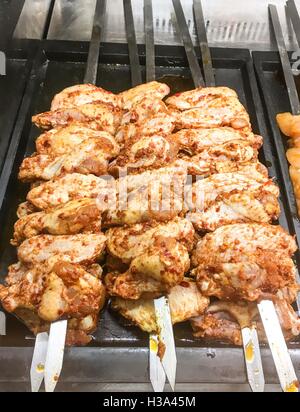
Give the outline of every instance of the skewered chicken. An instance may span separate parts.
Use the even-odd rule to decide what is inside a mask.
[[[20,261],[26,264],[36,265],[45,262],[50,259],[54,262],[62,260],[72,263],[89,264],[93,263],[97,260],[100,259],[105,248],[106,237],[101,232],[96,234],[92,234],[62,235],[58,236],[48,235],[38,235],[24,241],[18,248],[18,257]]]
[[[176,115],[176,126],[178,129],[187,128],[212,128],[224,126],[229,126],[238,130],[242,129],[246,132],[251,131],[251,127],[248,114],[243,106],[236,97],[220,97],[208,102],[204,107],[197,107],[177,113],[175,112],[170,112]]]
[[[219,173],[205,179],[199,180],[195,183],[187,194],[186,199],[189,212],[187,216],[193,223],[197,230],[207,230],[212,231],[223,225],[253,221],[254,222],[268,223],[279,216],[280,210],[278,201],[279,189],[271,180],[266,178],[257,179],[238,173]]]
[[[21,165],[19,173],[19,179],[24,181],[39,180],[49,180],[62,174],[75,172],[83,174],[88,174],[92,173],[97,176],[106,175],[109,160],[117,156],[119,152],[119,146],[109,134],[106,136],[86,139],[72,150],[72,152],[55,157],[47,154],[39,154],[24,159]]]
[[[72,86],[66,88],[54,96],[51,105],[51,110],[54,111],[60,109],[62,109],[79,106],[90,103],[95,102],[99,102],[109,104],[115,107],[119,107],[119,100],[118,96],[109,91],[103,89],[92,84],[81,84]]]
[[[119,296],[125,299],[138,299],[144,296],[156,296],[161,293],[168,291],[183,280],[184,274],[188,271],[190,262],[187,249],[179,242],[172,237],[161,237],[153,238],[153,244],[141,254],[134,258],[131,262],[129,268],[126,272],[121,274],[114,272],[110,273],[105,277],[105,281],[109,294],[113,296]]]
[[[117,158],[117,159],[110,164],[109,173],[116,175],[120,174],[124,169],[129,173],[138,173],[146,170],[158,168],[173,162],[175,159],[178,152],[178,145],[167,136],[155,135],[151,136],[143,136],[131,141],[124,149]]]
[[[50,111],[35,115],[32,118],[33,123],[40,128],[48,130],[48,129],[66,126],[74,122],[78,122],[88,124],[90,128],[97,130],[102,130],[112,134],[113,135],[115,134],[120,124],[123,112],[119,109],[99,102],[94,102],[75,107],[58,109],[54,111]]]
[[[243,131],[234,129],[230,127],[218,127],[220,128],[196,129],[183,129],[172,135],[172,137],[177,141],[180,150],[190,155],[194,155],[200,153],[204,150],[213,146],[223,144],[235,140],[243,140],[255,149],[259,149],[262,144],[262,137],[254,134],[252,132],[244,133]]]
[[[14,312],[26,322],[32,331],[37,333],[49,327],[47,323],[63,318],[71,318],[68,327],[73,330],[67,340],[72,337],[72,343],[88,343],[90,339],[87,334],[94,329],[98,314],[105,302],[105,289],[101,281],[101,267],[97,265],[85,269],[79,265],[73,264],[63,261],[58,261],[53,266],[48,264],[36,265],[30,269],[19,264],[10,265],[8,276],[6,280],[7,286],[0,285],[0,299],[3,306],[8,312]]]
[[[195,156],[191,156],[182,155],[179,159],[174,162],[174,165],[185,165],[189,174],[208,176],[215,173],[221,173],[238,171],[240,167],[251,162],[257,162],[257,150],[247,144],[249,143],[242,140],[237,140],[235,141],[230,141],[226,143],[207,148]]]
[[[181,243],[186,247],[188,251],[192,250],[194,243],[194,237],[195,233],[192,224],[187,219],[175,218],[175,219],[166,223],[150,222],[140,224],[136,224],[129,227],[118,227],[112,228],[106,231],[107,247],[109,254],[127,264],[128,264],[136,257],[144,253],[149,247],[153,246],[156,239],[163,238],[172,238]]]
[[[95,199],[87,199],[82,199],[71,201],[48,212],[36,212],[23,217],[16,222],[14,226],[14,238],[11,243],[16,246],[25,239],[35,236],[42,233],[48,233],[54,235],[59,235],[76,234],[82,232],[90,232],[99,233],[101,228],[101,211]]]
[[[246,327],[255,324],[258,332],[260,342],[266,341],[266,337],[259,316],[257,305],[253,303],[239,301],[239,302],[216,301],[211,304],[203,315],[191,319],[191,324],[194,332],[194,336],[208,339],[219,340],[238,345],[242,345],[241,327]],[[289,303],[285,300],[274,297],[275,308],[284,334],[286,339],[291,339],[300,334],[300,320]]]
[[[179,93],[167,98],[166,101],[167,105],[180,111],[187,110],[197,107],[198,108],[205,108],[207,105],[209,103],[217,98],[223,98],[232,97],[237,98],[237,94],[234,90],[227,87],[198,87],[198,88],[191,90]]]
[[[61,205],[70,201],[85,198],[97,198],[100,194],[108,196],[111,190],[111,180],[107,180],[91,175],[84,175],[76,173],[72,173],[56,179],[43,183],[29,191],[26,199],[33,204],[37,209],[46,210]]]
[[[132,191],[126,196],[122,193],[117,195],[116,208],[110,208],[104,213],[103,220],[103,227],[118,225],[129,225],[153,220],[160,221],[166,221],[174,218],[185,211],[183,192],[183,185],[173,181],[161,181],[157,180]]]
[[[214,232],[206,235],[199,241],[193,254],[192,263],[196,267],[193,272],[196,278],[199,289],[206,296],[215,296],[221,299],[242,299],[253,301],[261,298],[266,294],[276,294],[278,290],[287,286],[296,287],[295,267],[291,257],[296,250],[296,244],[294,238],[288,234],[279,226],[251,223],[253,224],[236,224],[220,227]]]
[[[168,299],[170,307],[171,318],[173,324],[183,322],[193,317],[201,315],[207,307],[210,301],[200,293],[194,281],[186,277],[181,283],[173,287],[168,295]],[[118,297],[112,299],[112,305],[113,309],[121,313],[121,315],[128,319],[134,324],[140,327],[144,331],[149,333],[154,332],[158,332],[157,327],[153,299],[126,300]]]
[[[173,132],[175,125],[175,117],[170,112],[164,103],[159,99],[155,99],[152,97],[144,97],[139,103],[134,105],[131,110],[125,113],[122,119],[122,123],[116,135],[116,140],[121,144],[128,144],[132,139],[136,139],[141,136],[156,135],[156,134],[166,136]]]
[[[169,94],[170,90],[166,84],[153,81],[148,83],[142,84],[130,89],[123,92],[118,95],[120,102],[120,106],[125,110],[129,110],[140,102],[143,98],[148,97],[155,99],[162,99]]]
[[[106,132],[91,129],[88,125],[89,124],[73,123],[64,127],[52,129],[41,134],[36,140],[36,147],[37,153],[55,156],[59,156],[73,151],[75,147],[79,145],[84,141],[88,139],[94,139],[98,138],[103,144],[103,148],[108,147],[108,149],[116,146],[116,142],[110,134]]]

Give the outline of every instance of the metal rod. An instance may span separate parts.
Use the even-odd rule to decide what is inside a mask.
[[[190,35],[184,14],[181,4],[180,0],[172,0],[176,16],[178,26],[179,30],[184,46],[188,61],[194,83],[196,87],[205,86],[205,84],[194,48]]]
[[[144,22],[145,40],[146,62],[146,81],[149,82],[155,80],[155,51],[154,36],[153,19],[152,0],[144,0]]]
[[[208,44],[205,23],[202,7],[201,0],[193,0],[193,8],[195,24],[202,57],[202,62],[204,74],[205,82],[206,86],[215,86],[215,81],[210,50]]]
[[[134,24],[132,9],[131,0],[123,0],[125,23],[127,39],[129,52],[129,57],[131,69],[131,73],[132,87],[142,83],[142,79],[140,65],[137,45]]]
[[[89,83],[96,84],[97,73],[99,57],[100,49],[101,37],[106,9],[106,0],[97,0],[94,18],[92,34],[89,49],[86,70],[84,78],[84,83]]]
[[[293,1],[295,0],[288,0],[286,3],[286,10],[287,8],[288,15],[291,20],[294,30],[299,47],[300,47],[300,19],[295,2]]]
[[[281,62],[284,76],[286,84],[292,112],[294,114],[300,114],[300,105],[298,95],[295,84],[291,68],[289,59],[286,48],[282,31],[277,10],[276,5],[269,4],[268,8],[276,40]]]

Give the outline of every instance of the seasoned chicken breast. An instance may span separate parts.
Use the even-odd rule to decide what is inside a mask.
[[[37,126],[43,129],[49,130],[48,129],[66,126],[74,122],[87,123],[92,129],[105,131],[114,135],[116,132],[120,124],[122,116],[122,110],[116,108],[111,105],[107,105],[100,102],[94,102],[75,107],[67,108],[63,108],[38,114],[32,117],[32,122]]]
[[[192,261],[195,268],[193,273],[196,277],[198,286],[203,294],[207,296],[215,296],[221,299],[243,299],[251,301],[257,300],[267,293],[276,294],[279,289],[289,286],[295,286],[296,282],[294,262],[291,258],[296,249],[295,239],[278,226],[252,223],[253,224],[236,224],[220,227],[215,232],[206,235],[198,243],[193,255]]]
[[[219,128],[189,129],[183,129],[172,135],[172,138],[176,140],[179,146],[179,149],[191,155],[195,155],[212,146],[219,145],[235,140],[244,140],[251,146],[256,149],[260,148],[262,144],[262,137],[249,132],[245,133],[241,130],[237,130],[230,127],[217,127]]]
[[[107,145],[108,150],[116,145],[116,143],[112,136],[108,133],[103,131],[94,130],[87,126],[89,124],[73,123],[64,127],[52,129],[41,134],[36,140],[36,147],[37,153],[51,155],[56,157],[71,152],[84,141],[88,139],[99,139],[104,149]]]
[[[171,237],[158,237],[154,239],[153,244],[142,253],[134,258],[131,262],[128,270],[124,273],[109,273],[105,278],[105,282],[109,294],[113,296],[119,296],[125,299],[138,299],[144,296],[154,296],[162,292],[167,292],[174,286],[182,281],[186,272],[188,271],[190,262],[188,252],[185,246]]]
[[[119,103],[118,96],[109,91],[96,86],[92,84],[80,84],[72,86],[66,88],[54,96],[51,105],[51,110],[54,111],[60,109],[62,109],[79,106],[90,103],[95,102],[99,102],[104,103],[118,107]]]
[[[209,299],[201,295],[194,281],[186,277],[181,283],[173,287],[168,295],[168,299],[170,307],[171,318],[173,324],[183,322],[193,317],[201,315],[207,307],[209,303]],[[153,299],[127,300],[117,297],[112,299],[112,305],[113,309],[119,312],[123,316],[131,321],[135,325],[139,327],[144,331],[149,333],[154,332],[158,332],[155,315]]]
[[[16,222],[14,226],[14,237],[11,243],[17,245],[24,240],[42,233],[48,233],[54,235],[63,235],[92,232],[96,233],[100,232],[101,226],[101,216],[102,212],[98,206],[95,199],[85,198],[87,199],[82,199],[71,201],[52,210],[47,212],[37,212],[23,217]]]
[[[140,102],[143,98],[148,97],[155,99],[162,99],[169,94],[170,90],[166,84],[153,81],[148,83],[142,84],[130,89],[123,92],[118,95],[121,103],[120,104],[123,109],[128,110]]]
[[[117,156],[119,152],[119,146],[111,136],[107,134],[110,137],[100,138],[90,138],[85,140],[79,145],[74,147],[72,152],[55,157],[47,154],[39,154],[24,159],[19,170],[19,179],[24,181],[41,180],[50,180],[63,174],[76,172],[83,174],[92,174],[99,176],[107,174],[108,164],[109,160]]]
[[[72,263],[91,264],[98,260],[102,255],[105,248],[106,238],[101,232],[96,234],[83,234],[54,236],[52,235],[38,235],[24,241],[18,248],[18,257],[21,262],[34,265],[37,264],[42,263],[51,259],[55,262],[61,260]]]
[[[182,111],[191,109],[196,107],[199,108],[204,108],[212,101],[218,98],[226,98],[230,97],[237,98],[237,95],[235,91],[227,87],[198,87],[198,88],[191,90],[179,93],[169,97],[166,100],[167,105],[178,110]]]

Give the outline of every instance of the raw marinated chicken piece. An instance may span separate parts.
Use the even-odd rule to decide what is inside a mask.
[[[186,198],[187,206],[190,212],[187,216],[193,223],[197,230],[207,230],[212,231],[221,226],[233,223],[254,222],[268,223],[278,218],[280,211],[280,207],[278,202],[279,190],[272,180],[266,178],[257,180],[246,175],[235,173],[221,173],[210,176],[212,177],[196,181],[188,192]]]
[[[176,120],[176,126],[178,129],[195,128],[213,128],[225,126],[229,126],[235,129],[244,131],[245,132],[250,132],[251,128],[249,116],[245,109],[236,97],[229,97],[227,98],[217,98],[209,102],[202,108],[197,107],[177,113]],[[176,112],[171,112],[175,115],[176,115]]]
[[[118,225],[130,225],[153,220],[160,221],[169,221],[185,211],[183,192],[183,186],[179,184],[174,187],[171,182],[161,181],[157,180],[132,191],[126,196],[122,192],[117,197],[116,207],[110,208],[104,213],[103,220],[103,226],[105,227]]]
[[[20,203],[17,209],[17,217],[20,219],[33,213],[37,212],[37,208],[31,203],[27,201]]]
[[[188,252],[185,246],[171,237],[156,237],[149,248],[131,261],[129,268],[125,273],[109,273],[105,278],[105,282],[109,294],[113,296],[119,296],[125,299],[138,299],[145,296],[154,296],[163,292],[167,292],[178,283],[182,282],[185,273],[188,271],[190,262]]]
[[[108,133],[106,137],[98,138],[90,138],[85,140],[79,145],[74,147],[72,151],[66,154],[56,157],[46,154],[39,154],[24,159],[21,165],[18,178],[23,181],[42,180],[50,180],[63,174],[71,173],[75,172],[83,174],[92,174],[99,176],[107,174],[108,164],[109,160],[117,156],[119,152],[119,146],[112,137]]]
[[[246,327],[253,324],[257,327],[260,342],[265,342],[267,341],[259,315],[256,303],[237,301],[239,302],[219,301],[214,301],[208,308],[205,313],[198,317],[191,319],[191,324],[194,332],[194,336],[214,340],[224,341],[232,344],[241,346],[242,342],[241,327]],[[284,335],[287,340],[299,335],[300,331],[300,320],[289,303],[285,300],[273,296],[274,304]]]
[[[223,173],[237,171],[239,170],[240,166],[247,164],[251,162],[256,162],[258,154],[256,149],[255,149],[246,142],[242,140],[236,140],[207,148],[198,154],[194,156],[181,155],[173,164],[175,166],[185,166],[189,174],[208,176],[215,173]]]
[[[18,248],[18,257],[20,261],[26,264],[36,265],[47,261],[50,259],[54,262],[62,260],[72,263],[86,264],[90,264],[100,259],[105,248],[106,238],[101,232],[96,234],[87,234],[65,235],[56,236],[50,235],[38,235],[24,241]]]
[[[105,289],[100,278],[98,278],[79,265],[71,264],[64,261],[58,261],[54,266],[40,265],[36,265],[32,268],[27,269],[19,280],[7,286],[0,285],[0,299],[3,306],[8,312],[14,312],[20,309],[28,309],[38,314],[41,319],[45,321],[52,322],[64,317],[70,317],[81,318],[98,313],[104,305],[105,299]]]
[[[181,283],[173,287],[168,295],[168,299],[170,307],[171,318],[173,324],[183,322],[193,317],[201,315],[207,307],[209,303],[209,299],[201,295],[194,281],[186,277]],[[139,327],[144,331],[149,333],[154,332],[159,332],[157,327],[153,299],[127,300],[117,297],[112,299],[112,307],[119,312],[123,316],[131,321],[135,325]]]
[[[136,257],[144,253],[147,249],[153,245],[156,239],[163,238],[172,238],[182,243],[186,247],[188,251],[192,250],[194,243],[194,238],[195,232],[191,223],[187,219],[175,218],[175,219],[166,223],[150,222],[140,224],[136,224],[129,227],[120,227],[112,228],[106,231],[107,243],[107,249],[109,254],[127,264],[128,264]]]
[[[205,235],[198,243],[192,257],[192,263],[196,267],[193,272],[196,278],[199,289],[206,296],[215,296],[221,299],[243,299],[251,301],[257,300],[267,294],[276,294],[278,290],[287,287],[292,287],[296,286],[295,266],[291,257],[296,250],[296,244],[294,238],[287,233],[279,226],[251,223],[253,224],[236,224],[220,227],[215,232]]]
[[[52,129],[45,132],[36,139],[36,149],[38,154],[46,154],[54,156],[59,156],[73,151],[75,147],[79,145],[84,141],[88,139],[94,139],[98,138],[103,144],[104,148],[106,143],[109,147],[117,145],[113,138],[109,133],[102,131],[94,130],[87,126],[88,124],[73,123],[61,128]]]
[[[237,98],[237,95],[235,91],[227,87],[200,87],[195,89],[179,93],[167,98],[166,101],[167,105],[180,111],[187,110],[197,107],[198,108],[206,108],[207,104],[214,100],[218,98],[223,98],[232,97]]]
[[[37,212],[23,217],[16,222],[14,226],[14,238],[11,243],[17,245],[27,238],[30,238],[42,233],[48,233],[54,235],[63,235],[92,232],[97,233],[101,231],[101,216],[102,212],[97,204],[96,200],[87,198],[71,201],[52,210],[47,212]]]
[[[96,198],[102,195],[109,194],[111,190],[110,180],[106,180],[92,175],[84,175],[76,173],[72,173],[56,179],[44,183],[30,190],[27,196],[27,200],[33,204],[37,209],[46,210],[59,206],[72,200],[76,200],[84,198]]]
[[[123,112],[119,109],[99,102],[93,102],[76,107],[59,109],[38,114],[32,117],[32,122],[39,127],[47,130],[53,128],[63,127],[71,124],[77,122],[88,124],[89,127],[96,130],[102,130],[114,135],[116,132],[120,124]]]
[[[72,86],[66,88],[54,96],[51,105],[51,110],[53,111],[61,109],[79,106],[90,103],[94,102],[98,102],[105,103],[118,107],[119,103],[118,96],[109,91],[103,89],[92,84],[80,84]]]
[[[243,140],[255,149],[259,149],[262,144],[262,137],[254,134],[252,132],[244,133],[243,131],[234,129],[230,127],[218,127],[220,128],[197,129],[183,129],[172,135],[172,136],[178,143],[180,150],[185,152],[190,155],[195,155],[202,152],[204,150],[213,146],[223,144],[235,140]]]
[[[146,97],[150,97],[154,99],[162,99],[169,94],[170,90],[166,84],[153,81],[148,83],[142,84],[130,89],[123,92],[118,95],[120,102],[120,106],[125,110],[129,110],[137,104]]]
[[[116,175],[120,174],[125,170],[129,173],[138,173],[146,170],[158,168],[168,164],[174,161],[178,152],[178,147],[176,143],[166,136],[156,135],[150,136],[142,136],[130,142],[123,150],[117,158],[110,164],[109,173]]]

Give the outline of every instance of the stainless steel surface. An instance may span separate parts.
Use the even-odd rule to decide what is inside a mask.
[[[14,38],[29,38],[38,39],[42,38],[49,8],[52,0],[26,0],[25,2],[19,19],[14,32]]]
[[[210,46],[233,47],[246,47],[257,50],[267,50],[277,48],[270,40],[268,13],[268,7],[269,0],[202,0],[203,12],[206,23],[208,41]],[[48,39],[76,40],[87,41],[91,38],[92,25],[96,0],[56,0],[48,34]],[[153,0],[153,13],[156,44],[162,44],[181,45],[181,40],[176,30],[175,17],[171,0]],[[33,38],[39,38],[44,15],[50,0],[26,0],[22,14],[15,33],[18,37]],[[103,41],[110,42],[125,42],[126,38],[122,0],[110,0],[107,6],[107,17],[103,35]],[[285,9],[285,0],[273,0],[272,3],[276,5],[283,28],[283,33],[288,49],[294,49],[296,46],[294,34],[291,30],[291,26],[287,24]],[[142,0],[132,0],[132,5],[137,39],[137,43],[144,43],[144,21]],[[193,0],[182,0],[182,4],[193,42],[197,45],[196,32],[193,19]],[[300,11],[300,0],[294,1]]]

